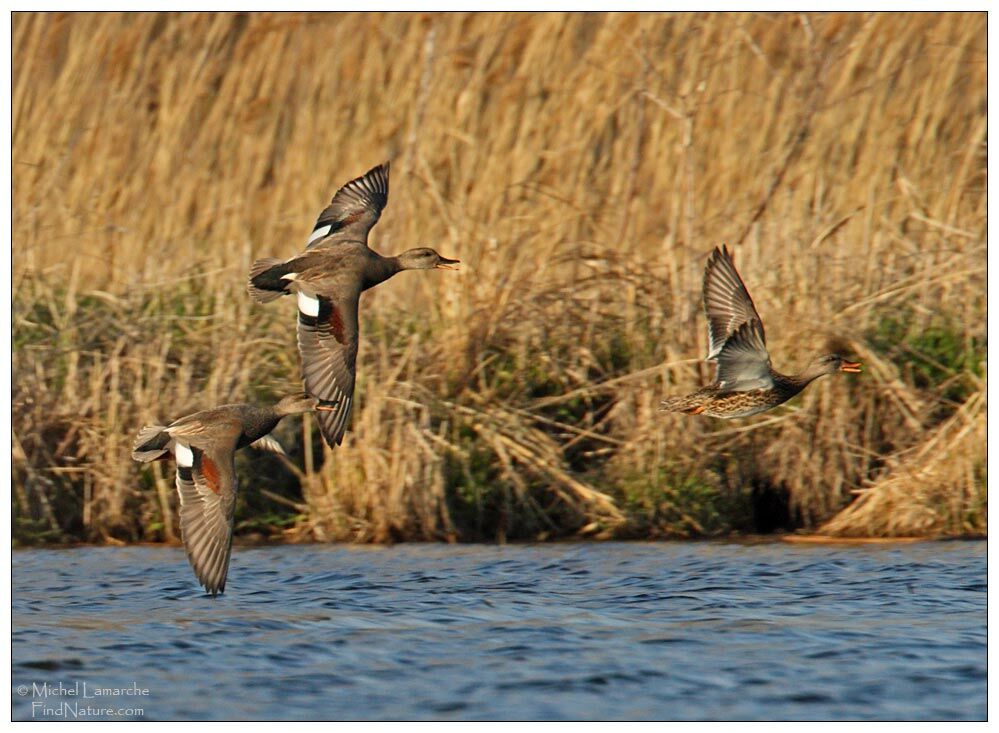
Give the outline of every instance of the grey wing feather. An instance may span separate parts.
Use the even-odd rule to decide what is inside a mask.
[[[238,438],[242,431],[242,424],[239,418],[230,411],[231,406],[221,406],[182,417],[171,423],[164,431],[174,438],[181,438],[195,446],[206,448],[210,443],[221,444],[231,443],[234,450]]]
[[[752,320],[744,323],[729,337],[717,357],[717,371],[716,386],[723,391],[745,391],[762,388],[770,388],[774,385],[771,373],[771,361],[764,343],[762,326],[758,320]]]
[[[334,302],[330,297],[318,296],[319,303],[318,316],[311,316],[299,311],[297,334],[302,364],[303,381],[306,391],[327,403],[336,405],[332,410],[322,410],[315,413],[325,440],[331,447],[341,443],[351,409],[354,388],[356,359],[358,348],[358,294],[354,297]]]
[[[705,269],[703,288],[704,306],[708,324],[709,348],[707,359],[716,359],[730,336],[744,323],[754,320],[758,322],[762,341],[765,345],[765,335],[761,319],[747,290],[735,267],[727,246],[715,248],[710,256]]]
[[[389,163],[386,162],[370,170],[362,176],[350,181],[340,188],[318,218],[308,243],[308,248],[331,246],[343,241],[366,241],[368,233],[378,220],[383,209],[387,203],[389,184]]]
[[[230,561],[236,490],[236,479],[230,453],[229,461],[219,457],[211,458],[198,448],[194,448],[194,467],[177,466],[176,484],[180,497],[180,521],[182,537],[189,561],[199,581],[212,596],[224,591]]]
[[[259,450],[267,451],[283,455],[287,455],[281,444],[274,438],[270,435],[266,435],[250,444],[250,447]]]

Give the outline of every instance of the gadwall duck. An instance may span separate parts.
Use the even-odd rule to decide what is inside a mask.
[[[745,417],[771,409],[795,396],[817,377],[839,371],[856,373],[861,371],[861,363],[849,361],[835,353],[814,358],[803,371],[796,375],[784,375],[774,370],[766,347],[763,323],[743,282],[735,267],[727,247],[713,249],[706,266],[703,287],[704,305],[708,323],[709,347],[708,360],[717,361],[716,379],[714,383],[686,396],[668,398],[661,403],[661,410],[726,418]]]
[[[368,232],[377,221],[388,197],[389,164],[385,163],[344,185],[319,217],[310,242],[305,251],[287,260],[269,258],[256,261],[249,272],[248,291],[255,302],[266,303],[286,294],[296,293],[298,309],[297,335],[305,389],[333,408],[316,414],[324,438],[331,447],[341,444],[352,405],[358,344],[358,313],[360,293],[404,270],[423,269],[454,269],[460,260],[444,258],[431,248],[411,249],[397,256],[385,257],[369,248],[366,241]]]
[[[284,453],[278,443],[268,435],[285,416],[330,408],[312,395],[300,393],[284,397],[274,405],[262,407],[246,404],[228,404],[182,417],[165,427],[157,425],[142,427],[133,445],[132,458],[143,463],[176,457],[176,484],[180,499],[180,527],[188,558],[199,581],[212,596],[224,591],[230,558],[237,483],[234,462],[235,451],[248,445]]]

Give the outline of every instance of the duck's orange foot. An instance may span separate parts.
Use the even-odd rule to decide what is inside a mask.
[[[684,410],[685,414],[694,415],[700,414],[705,411],[705,406],[701,405],[697,405],[697,406]]]

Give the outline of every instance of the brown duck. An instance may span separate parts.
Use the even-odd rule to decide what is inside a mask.
[[[367,238],[388,200],[389,164],[385,163],[344,185],[334,196],[330,204],[320,215],[305,251],[287,260],[269,258],[256,261],[250,269],[248,291],[255,302],[266,303],[288,293],[296,293],[298,307],[297,333],[305,389],[332,408],[317,415],[323,436],[330,447],[341,444],[352,405],[359,331],[358,316],[360,293],[404,270],[421,269],[454,269],[459,260],[444,258],[430,248],[414,248],[396,256],[384,257],[367,246]]]
[[[834,353],[817,357],[798,375],[785,375],[773,370],[766,346],[762,321],[725,245],[712,251],[706,266],[703,287],[704,305],[708,323],[709,351],[707,359],[717,362],[716,378],[714,383],[686,396],[668,398],[661,403],[661,410],[726,418],[745,417],[771,409],[794,397],[816,378],[836,371],[859,373],[862,365]]]
[[[234,462],[235,451],[247,445],[283,453],[279,443],[268,435],[285,416],[330,408],[311,395],[300,393],[287,396],[272,406],[260,407],[247,404],[228,404],[182,417],[165,427],[157,425],[144,427],[137,435],[132,452],[132,458],[143,463],[176,457],[176,484],[180,498],[180,527],[188,558],[199,581],[212,596],[224,591],[230,558],[237,483]]]

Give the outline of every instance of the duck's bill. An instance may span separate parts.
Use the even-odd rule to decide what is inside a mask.
[[[862,364],[859,362],[852,362],[844,361],[839,369],[844,372],[855,373],[860,373],[862,370]]]
[[[460,264],[460,260],[454,259],[449,259],[441,257],[439,261],[435,266],[435,270],[436,269],[458,270],[457,264]]]
[[[332,411],[336,409],[340,401],[329,401],[320,399],[315,409],[317,411]]]

